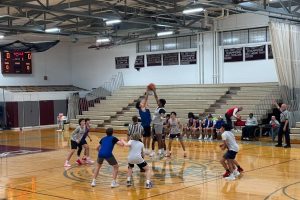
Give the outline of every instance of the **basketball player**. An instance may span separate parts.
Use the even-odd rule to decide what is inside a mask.
[[[168,153],[165,155],[168,157],[172,156],[171,155],[171,151],[172,143],[174,138],[178,138],[182,147],[182,148],[184,152],[184,157],[186,157],[185,147],[182,138],[181,131],[182,125],[181,125],[179,120],[175,117],[177,116],[176,112],[171,112],[171,116],[169,120],[168,125],[170,127],[169,142],[168,149]]]
[[[148,154],[150,151],[151,130],[151,115],[150,111],[148,107],[148,99],[149,91],[147,88],[147,92],[146,90],[144,98],[142,101],[138,101],[136,104],[136,108],[138,109],[141,120],[141,126],[142,126],[144,130],[143,135],[143,142],[145,146],[145,154]]]
[[[97,148],[99,150],[98,154],[97,165],[94,171],[93,179],[91,185],[92,187],[96,186],[96,179],[99,173],[99,171],[102,165],[104,160],[106,160],[113,168],[113,173],[112,171],[113,176],[113,180],[111,184],[112,189],[113,188],[120,186],[119,185],[116,181],[117,176],[118,172],[119,166],[112,152],[115,144],[117,144],[124,147],[124,143],[115,137],[113,135],[113,129],[109,127],[106,131],[106,136],[101,139]]]
[[[169,135],[168,121],[170,118],[170,114],[167,114],[163,125],[164,125],[163,130],[162,139],[162,143],[164,151],[166,151],[166,146],[165,139],[167,135]],[[157,138],[154,129],[152,132],[152,145],[151,143],[152,148],[152,152],[150,153],[150,157],[153,157],[155,154],[155,143],[157,142]]]
[[[236,119],[238,118],[237,113],[243,110],[243,107],[239,107],[236,106],[232,107],[226,111],[225,116],[227,125],[228,123],[230,127],[232,130],[232,122],[231,118],[232,116],[236,118]]]
[[[79,144],[77,152],[77,156],[80,158],[81,150],[82,152],[82,147],[84,147],[84,155],[82,159],[83,160],[87,163],[89,164],[93,164],[95,162],[91,160],[89,156],[89,146],[86,141],[86,137],[88,137],[91,143],[92,141],[92,140],[89,135],[90,125],[90,119],[86,117],[85,122],[86,131],[81,140]],[[77,161],[76,161],[78,165],[81,165],[82,163],[80,159],[77,159]]]
[[[143,158],[143,152],[144,144],[140,141],[141,137],[141,134],[137,132],[135,132],[131,135],[131,139],[128,142],[122,141],[125,146],[130,147],[128,158],[128,170],[127,183],[127,187],[132,186],[132,179],[131,181],[132,173],[132,169],[134,168],[134,164],[138,165],[139,167],[144,169],[146,173],[146,184],[145,188],[148,189],[152,188],[153,185],[151,181],[150,182],[151,173],[150,169],[148,165]]]
[[[224,155],[220,162],[225,169],[225,170],[230,172],[230,175],[227,177],[225,177],[226,180],[231,181],[236,179],[236,177],[240,175],[239,171],[235,169],[235,165],[238,163],[234,161],[237,153],[238,153],[239,149],[239,147],[232,132],[231,131],[231,126],[230,128],[229,124],[223,124],[220,130],[222,134],[222,138],[223,142],[220,146],[223,150],[228,149],[226,153]]]
[[[163,118],[164,118],[166,112],[164,108],[166,101],[165,99],[158,99],[158,98],[155,87],[153,91],[154,92],[154,96],[158,106],[155,110],[154,113],[153,120],[152,120],[155,133],[157,138],[158,144],[158,153],[160,156],[164,156],[164,151],[162,143],[163,122]]]
[[[79,126],[76,127],[76,128],[71,135],[71,150],[68,155],[64,165],[64,167],[69,167],[71,166],[69,162],[72,156],[76,150],[80,145],[80,142],[84,134],[86,133],[85,120],[81,118],[81,119],[78,120]],[[80,158],[79,156],[77,160],[80,160]]]

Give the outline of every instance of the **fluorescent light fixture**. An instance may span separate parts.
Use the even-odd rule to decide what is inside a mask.
[[[191,9],[187,9],[183,11],[183,14],[190,14],[204,11],[204,8],[193,8]]]
[[[163,27],[171,27],[173,26],[161,24],[156,24],[156,26]]]
[[[157,35],[158,37],[163,36],[171,35],[175,32],[171,31],[164,31],[166,32],[161,32],[157,33]]]
[[[60,32],[60,29],[58,28],[48,28],[50,29],[46,29],[45,32],[48,33],[55,33]]]
[[[115,20],[109,20],[105,22],[106,24],[107,25],[111,25],[121,23],[121,20],[117,19]]]
[[[1,34],[0,35],[0,39],[3,39],[5,36]]]
[[[110,42],[110,39],[108,38],[100,38],[95,41],[98,43],[106,43]]]

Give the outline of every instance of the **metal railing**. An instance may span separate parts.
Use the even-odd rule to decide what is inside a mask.
[[[106,82],[101,86],[97,88],[93,89],[82,97],[77,93],[75,93],[69,96],[68,111],[68,119],[75,119],[77,115],[82,114],[82,111],[88,110],[88,107],[93,107],[96,103],[100,103],[100,100],[104,99],[108,96],[110,96],[113,92],[117,90],[122,86],[124,86],[124,82],[123,75],[120,71],[117,75],[113,75],[110,81]]]

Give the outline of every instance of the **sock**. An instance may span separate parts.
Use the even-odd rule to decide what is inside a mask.
[[[131,177],[127,177],[127,181],[130,181],[131,179]]]
[[[146,182],[148,185],[151,181],[150,180],[146,180]]]
[[[91,180],[94,182],[97,180],[95,179]]]

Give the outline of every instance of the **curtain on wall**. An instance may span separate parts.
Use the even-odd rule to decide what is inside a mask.
[[[288,104],[291,115],[291,125],[294,126],[296,121],[300,122],[300,111],[299,107],[300,99],[300,44],[300,25],[285,24],[287,23],[270,22],[270,31],[272,44],[272,48],[279,82],[281,97],[282,95],[283,102]]]

